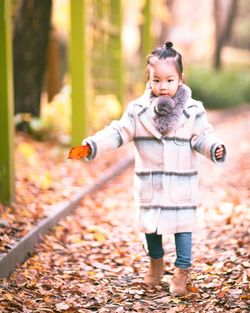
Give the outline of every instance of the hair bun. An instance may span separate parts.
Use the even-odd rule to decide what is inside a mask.
[[[165,49],[168,49],[173,47],[173,43],[171,41],[167,41],[164,45]]]

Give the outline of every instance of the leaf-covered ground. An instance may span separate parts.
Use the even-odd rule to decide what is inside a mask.
[[[90,163],[85,161],[77,161],[73,162],[67,159],[69,149],[51,142],[41,142],[32,140],[30,137],[18,133],[15,138],[15,173],[16,193],[15,200],[11,206],[5,206],[0,203],[0,254],[5,253],[19,240],[24,236],[42,219],[47,216],[56,204],[67,201],[83,187],[94,183],[103,172],[108,169],[120,159],[126,156],[128,150],[127,147],[122,147],[116,154],[112,153],[108,153],[103,157]]]
[[[17,313],[46,312],[151,312],[202,312],[206,313],[223,312],[248,313],[250,306],[250,226],[249,208],[250,204],[250,109],[246,109],[228,113],[210,113],[209,117],[214,123],[218,134],[226,141],[228,148],[228,161],[225,166],[217,167],[203,158],[200,159],[201,187],[199,218],[199,229],[194,233],[193,262],[189,286],[189,294],[181,298],[169,296],[169,282],[172,276],[175,255],[172,235],[164,237],[165,258],[165,270],[162,284],[150,290],[142,281],[148,266],[148,259],[142,247],[142,236],[136,230],[132,194],[132,167],[98,191],[84,198],[74,213],[63,220],[46,236],[26,262],[18,267],[9,278],[0,281],[0,311]],[[86,169],[85,163],[69,164],[69,170],[65,176],[65,188],[72,188],[75,165]],[[79,179],[85,179],[86,173],[82,171]],[[49,156],[53,149],[46,152]],[[53,189],[49,193],[53,198]],[[66,177],[70,179],[68,186]],[[59,197],[60,192],[55,194]]]

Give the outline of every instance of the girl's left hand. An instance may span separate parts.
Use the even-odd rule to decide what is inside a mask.
[[[216,149],[215,152],[215,156],[217,160],[221,159],[223,157],[225,150],[224,146],[223,145],[219,145]]]

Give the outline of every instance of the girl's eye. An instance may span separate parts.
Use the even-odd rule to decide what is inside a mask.
[[[173,80],[171,79],[169,79],[168,82],[169,83],[173,82]]]
[[[160,81],[156,79],[153,80],[154,83],[158,83]]]

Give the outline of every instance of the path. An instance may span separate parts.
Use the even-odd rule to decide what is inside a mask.
[[[132,167],[101,189],[83,200],[80,207],[71,215],[59,223],[44,239],[27,261],[16,270],[10,277],[0,282],[0,312],[30,313],[61,312],[73,313],[80,312],[151,312],[207,312],[232,312],[247,313],[250,305],[249,288],[250,271],[249,252],[249,224],[247,207],[249,207],[249,162],[246,156],[250,150],[249,144],[250,132],[250,111],[246,110],[243,114],[231,115],[218,120],[218,114],[209,116],[215,121],[217,131],[227,142],[230,152],[228,164],[221,169],[201,158],[201,169],[203,176],[201,183],[202,194],[200,211],[204,213],[206,221],[202,230],[194,234],[192,282],[189,295],[182,298],[170,297],[168,283],[172,276],[174,256],[174,245],[171,237],[167,235],[164,241],[166,266],[162,284],[155,289],[148,289],[143,282],[143,276],[147,268],[148,260],[142,247],[140,237],[135,228],[132,192]]]

